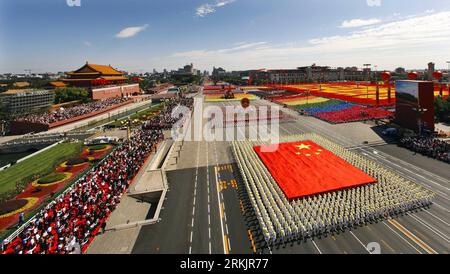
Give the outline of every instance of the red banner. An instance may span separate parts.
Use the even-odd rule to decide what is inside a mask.
[[[274,152],[263,152],[259,146],[253,148],[270,172],[288,199],[294,199],[348,188],[376,182],[376,180],[329,151],[311,141],[299,141],[301,142],[286,143],[280,144],[278,150]]]

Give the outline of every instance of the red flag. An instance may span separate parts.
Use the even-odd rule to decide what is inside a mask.
[[[270,172],[288,199],[294,199],[348,188],[376,182],[376,180],[362,171],[358,169],[336,155],[311,141],[299,141],[301,142],[286,143],[280,144],[278,150],[274,152],[263,152],[259,146],[253,148]]]

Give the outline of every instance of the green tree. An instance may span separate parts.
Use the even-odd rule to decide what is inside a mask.
[[[447,98],[447,100],[444,100],[441,96],[437,97],[434,103],[435,107],[435,114],[438,121],[449,121],[450,117],[450,97]]]
[[[84,103],[90,101],[90,96],[89,91],[85,90],[87,89],[81,88],[70,87],[68,88],[59,88],[55,89],[55,103],[58,104],[74,101],[80,101]]]

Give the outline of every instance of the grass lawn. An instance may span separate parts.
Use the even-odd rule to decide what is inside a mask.
[[[9,192],[15,191],[17,184],[24,186],[29,183],[34,175],[38,175],[42,176],[51,173],[55,166],[66,159],[76,156],[80,153],[82,146],[82,142],[77,143],[63,143],[36,155],[5,170],[0,172],[0,195]]]
[[[78,158],[73,158],[68,160],[66,164],[68,165],[66,166],[71,166],[78,165],[89,162],[89,159],[88,158],[76,157]]]
[[[146,109],[132,115],[128,117],[123,118],[110,124],[110,125],[114,125],[116,127],[121,127],[122,125],[121,121],[125,121],[129,119],[133,121],[138,120],[142,121],[147,120],[163,109],[163,104],[160,103],[152,106]]]

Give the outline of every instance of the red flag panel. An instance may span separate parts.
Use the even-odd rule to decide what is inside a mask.
[[[288,199],[294,199],[343,189],[372,183],[376,183],[376,180],[326,149],[311,141],[307,140],[297,142],[280,144],[278,149],[274,152],[263,152],[259,146],[253,148],[272,175]]]

